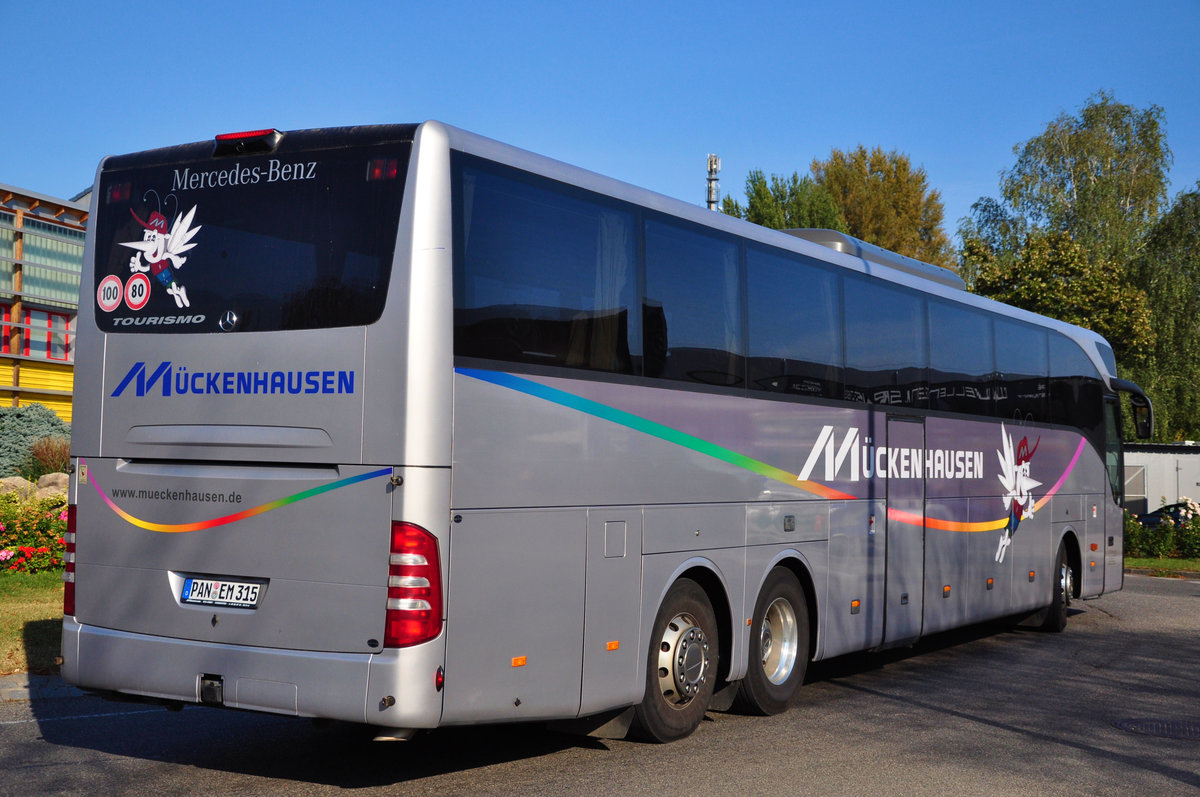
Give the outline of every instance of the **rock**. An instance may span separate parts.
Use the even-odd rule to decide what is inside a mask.
[[[62,490],[56,487],[48,487],[46,488],[38,488],[35,495],[35,499],[39,501],[49,498],[56,498],[65,499],[66,493]]]
[[[36,486],[24,478],[17,476],[0,478],[0,494],[13,493],[17,493],[19,500],[28,500],[34,496],[36,492]]]
[[[69,476],[65,473],[58,472],[44,475],[39,478],[36,485],[38,489],[40,498],[42,490],[51,489],[63,494],[67,493],[69,486]]]

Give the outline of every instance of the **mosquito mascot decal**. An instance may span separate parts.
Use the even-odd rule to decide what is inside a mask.
[[[1031,491],[1043,483],[1030,477],[1030,462],[1040,442],[1040,437],[1030,450],[1027,436],[1022,438],[1014,450],[1013,439],[1001,424],[1003,450],[997,452],[1001,469],[999,479],[1006,492],[1001,499],[1009,515],[1008,523],[1001,536],[995,558],[996,562],[1003,562],[1014,533],[1022,519],[1034,516],[1035,502]]]
[[[148,221],[141,220],[131,207],[130,211],[134,218],[144,229],[142,240],[119,244],[138,251],[130,260],[130,271],[135,272],[150,272],[174,299],[177,307],[182,308],[190,306],[185,287],[176,282],[173,271],[182,267],[187,259],[181,255],[197,245],[189,241],[203,228],[191,226],[196,210],[195,205],[184,215],[176,217],[168,232],[168,221],[161,211],[161,201],[160,210],[152,212]],[[178,201],[172,194],[166,198]]]

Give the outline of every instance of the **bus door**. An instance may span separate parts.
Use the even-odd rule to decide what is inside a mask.
[[[889,417],[887,423],[888,457],[877,464],[886,480],[887,487],[886,604],[884,623],[884,646],[913,641],[921,635],[923,610],[925,543],[924,524],[925,486],[922,467],[903,467],[903,451],[925,452],[925,432],[923,420],[913,418]]]
[[[1124,466],[1122,444],[1122,433],[1119,400],[1115,397],[1106,397],[1104,408],[1106,441],[1105,462],[1109,483],[1109,498],[1102,502],[1104,513],[1104,531],[1100,545],[1104,558],[1104,591],[1120,590],[1123,586],[1124,564],[1123,542],[1124,538]],[[1089,549],[1086,555],[1094,556]],[[1085,566],[1090,567],[1090,560]]]

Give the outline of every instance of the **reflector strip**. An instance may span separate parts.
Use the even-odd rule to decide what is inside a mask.
[[[428,601],[420,599],[404,598],[389,598],[386,605],[387,609],[395,611],[429,611],[433,608]]]
[[[425,588],[430,586],[430,582],[427,578],[419,576],[400,576],[389,576],[388,586],[402,588]]]
[[[527,660],[527,656],[521,656],[512,658],[512,667],[521,667],[526,666]]]

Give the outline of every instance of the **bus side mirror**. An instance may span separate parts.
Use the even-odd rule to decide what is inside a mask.
[[[1146,439],[1151,437],[1153,433],[1153,413],[1151,404],[1148,398],[1142,395],[1131,394],[1131,402],[1133,410],[1133,419],[1137,438]]]

